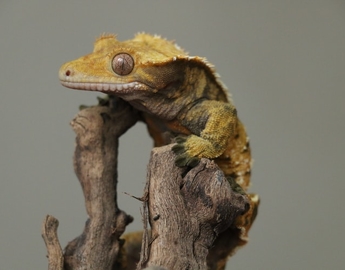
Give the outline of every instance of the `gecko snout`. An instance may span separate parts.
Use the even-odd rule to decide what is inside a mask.
[[[69,77],[73,76],[74,72],[73,68],[71,66],[67,65],[68,66],[62,67],[61,71],[62,71],[61,73],[67,77]]]
[[[59,79],[64,81],[67,80],[71,80],[73,75],[74,75],[74,71],[72,66],[67,63],[67,64],[62,65],[59,71]]]

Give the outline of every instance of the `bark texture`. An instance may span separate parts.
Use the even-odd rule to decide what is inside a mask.
[[[222,172],[214,162],[203,158],[198,165],[190,170],[183,169],[175,166],[174,161],[175,156],[171,149],[172,145],[167,146],[153,149],[148,170],[146,193],[146,200],[144,208],[145,219],[151,226],[151,231],[145,230],[143,240],[141,259],[137,269],[141,269],[146,266],[158,266],[168,269],[207,269],[207,256],[215,240],[219,234],[229,228],[237,216],[245,212],[248,202],[247,197],[233,191]]]
[[[103,106],[95,106],[81,110],[76,117],[72,120],[71,125],[76,134],[76,145],[74,157],[74,168],[84,193],[86,210],[89,216],[82,234],[66,245],[62,259],[58,247],[58,240],[56,232],[58,222],[53,217],[49,216],[45,219],[42,234],[48,250],[49,264],[49,269],[75,270],[80,269],[111,269],[116,265],[122,267],[122,259],[119,252],[123,242],[120,238],[126,226],[132,221],[132,217],[120,210],[117,205],[117,168],[118,138],[137,121],[139,115],[126,103],[117,99],[102,100]],[[60,267],[63,260],[63,268]]]
[[[48,254],[47,256],[48,258],[48,270],[62,270],[64,261],[63,257],[63,253],[59,242],[57,234],[57,230],[59,223],[57,219],[53,217],[48,215],[45,219],[43,223],[42,232],[42,236],[45,242]]]
[[[47,216],[43,223],[42,234],[48,253],[48,270],[78,270],[84,269],[97,270],[154,269],[223,269],[228,255],[244,242],[241,238],[241,232],[233,226],[236,217],[244,213],[249,205],[247,196],[234,192],[223,173],[213,161],[202,159],[200,163],[192,169],[176,167],[174,162],[175,156],[171,149],[172,145],[152,149],[148,170],[147,181],[143,198],[143,210],[144,232],[130,233],[120,238],[128,224],[132,221],[132,217],[119,209],[117,203],[117,172],[118,138],[139,119],[139,113],[121,99],[111,98],[107,100],[100,100],[100,105],[81,110],[71,123],[72,127],[76,134],[76,145],[74,157],[74,168],[81,185],[85,199],[85,205],[89,218],[81,235],[68,243],[63,253],[57,235],[58,220],[51,216]]]

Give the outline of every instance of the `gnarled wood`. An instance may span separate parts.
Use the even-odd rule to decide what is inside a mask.
[[[63,264],[64,262],[63,253],[58,239],[57,230],[59,223],[57,219],[52,216],[48,215],[45,219],[43,223],[42,230],[42,236],[46,245],[46,246],[48,253],[48,270],[63,270]]]
[[[99,106],[83,109],[71,123],[72,126],[77,135],[76,141],[77,143],[74,158],[74,169],[83,189],[85,200],[85,204],[89,219],[86,224],[83,234],[68,244],[65,250],[65,269],[111,269],[119,252],[120,246],[119,238],[125,230],[126,225],[132,221],[132,217],[119,210],[117,206],[117,170],[118,138],[131,126],[137,121],[136,115],[132,108],[120,100],[111,99],[110,106]]]
[[[242,245],[241,232],[234,225],[235,218],[247,211],[249,201],[247,196],[234,192],[224,174],[214,162],[204,158],[196,167],[189,169],[175,166],[175,154],[171,151],[172,145],[153,149],[148,170],[147,182],[143,198],[144,202],[144,233],[131,233],[124,236],[124,241],[119,239],[132,218],[117,208],[117,170],[118,138],[139,119],[137,112],[124,101],[114,98],[107,100],[101,100],[100,105],[81,110],[71,124],[77,136],[74,160],[74,168],[84,193],[86,210],[89,216],[82,234],[70,242],[62,253],[57,234],[58,220],[48,215],[43,225],[42,234],[47,247],[49,260],[49,270],[75,270],[79,269],[102,270],[118,270],[145,269],[199,269],[223,270],[229,252]]]
[[[121,261],[115,262],[122,244],[120,237],[128,224],[132,221],[132,217],[117,208],[117,170],[118,138],[137,121],[138,116],[135,110],[120,99],[111,98],[107,100],[101,100],[104,106],[96,106],[87,108],[80,111],[71,123],[76,135],[76,147],[74,157],[74,168],[84,193],[86,210],[89,216],[83,233],[68,244],[65,249],[63,259],[57,249],[58,238],[54,233],[54,241],[50,240],[48,230],[51,218],[47,217],[42,233],[47,246],[49,257],[49,269],[75,270],[80,269],[110,269],[117,264],[121,270]],[[61,261],[65,263],[63,268],[60,267]],[[58,264],[60,268],[55,268]],[[54,224],[58,224],[57,220]]]
[[[223,173],[215,163],[207,159],[202,159],[199,165],[189,171],[175,166],[174,161],[175,155],[171,150],[172,144],[164,147],[156,148],[152,151],[147,177],[145,215],[151,225],[152,232],[144,231],[143,252],[137,269],[141,269],[146,266],[159,266],[169,269],[207,269],[207,255],[218,235],[232,225],[236,217],[245,212],[249,202],[247,197],[233,191]]]

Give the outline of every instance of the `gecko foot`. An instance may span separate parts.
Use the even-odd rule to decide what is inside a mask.
[[[226,177],[233,191],[242,195],[245,195],[246,193],[240,185],[236,182],[234,177],[231,175],[227,175]]]
[[[186,145],[187,137],[179,136],[175,138],[175,142],[178,143],[172,147],[172,149],[177,156],[176,155],[175,161],[175,165],[179,167],[183,167],[187,166],[190,167],[194,167],[198,165],[200,161],[200,158],[192,156],[187,152]]]

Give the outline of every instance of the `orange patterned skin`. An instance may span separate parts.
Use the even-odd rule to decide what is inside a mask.
[[[116,96],[125,100],[142,113],[142,118],[147,125],[155,146],[160,146],[170,143],[171,139],[167,135],[177,136],[176,140],[177,144],[173,149],[176,154],[176,164],[181,167],[186,166],[195,166],[201,158],[213,158],[231,182],[235,182],[240,187],[240,192],[246,192],[250,184],[251,162],[252,164],[249,142],[244,126],[238,118],[236,109],[227,95],[227,90],[221,82],[212,65],[203,58],[190,56],[173,42],[164,39],[158,36],[153,36],[146,34],[137,34],[134,39],[121,42],[113,35],[104,35],[97,39],[92,53],[65,64],[60,68],[59,75],[62,85],[75,89],[97,91]],[[257,195],[248,195],[251,201],[251,205],[247,213],[237,219],[236,225],[243,230],[244,239],[256,215],[259,200]]]

